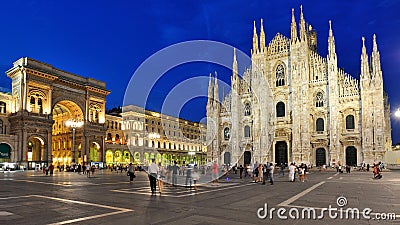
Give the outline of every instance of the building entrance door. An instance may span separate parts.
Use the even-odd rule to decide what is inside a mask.
[[[245,151],[244,154],[244,165],[249,165],[251,162],[251,152],[249,151]]]
[[[279,165],[283,164],[288,163],[288,156],[287,151],[288,153],[287,145],[285,141],[278,141],[275,145],[275,163]]]
[[[346,165],[353,166],[357,166],[357,151],[355,147],[354,146],[350,146],[346,148]]]
[[[324,148],[318,148],[316,151],[316,166],[319,166],[326,165],[326,152]]]

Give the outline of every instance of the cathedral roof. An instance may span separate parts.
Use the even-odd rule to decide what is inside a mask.
[[[270,42],[267,48],[268,50],[268,54],[271,55],[286,53],[288,53],[289,49],[289,44],[290,42],[288,38],[283,35],[279,33],[277,33],[273,39]]]

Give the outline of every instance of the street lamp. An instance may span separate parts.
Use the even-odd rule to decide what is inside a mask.
[[[76,128],[79,128],[83,126],[84,122],[82,121],[71,120],[67,120],[65,124],[66,124],[67,127],[71,127],[73,132],[72,141],[72,160],[75,164],[75,132]]]
[[[395,114],[394,112],[395,117],[400,118],[400,108],[398,108],[395,112]]]

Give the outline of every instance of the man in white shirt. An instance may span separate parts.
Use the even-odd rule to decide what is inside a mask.
[[[150,183],[150,187],[153,195],[155,193],[156,189],[157,175],[159,171],[159,167],[155,164],[155,159],[152,159],[152,164],[148,167],[148,171]]]
[[[292,162],[291,165],[289,167],[289,181],[294,182],[295,172],[296,172],[296,168]]]
[[[274,172],[274,167],[273,163],[270,163],[269,171],[270,183],[272,186],[274,183],[274,176],[273,178]]]

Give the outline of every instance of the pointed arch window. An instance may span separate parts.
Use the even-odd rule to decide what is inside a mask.
[[[318,118],[316,121],[316,131],[319,132],[323,132],[324,130],[324,120],[322,118]]]
[[[324,98],[322,92],[318,92],[316,95],[315,99],[315,103],[316,107],[323,107],[324,105],[324,100],[323,100]]]
[[[35,104],[35,99],[32,95],[30,99],[30,104],[36,105]]]
[[[353,115],[350,115],[346,116],[346,129],[355,129],[354,117]]]
[[[245,138],[249,138],[250,136],[250,126],[246,125],[244,128],[244,136]]]
[[[230,136],[230,130],[227,126],[224,130],[224,140],[229,140]]]
[[[279,64],[276,68],[276,84],[277,88],[279,86],[284,86],[285,84],[285,73],[284,66],[281,64]]]
[[[6,113],[6,103],[1,101],[0,104],[0,113]]]
[[[42,98],[38,98],[38,105],[39,109],[38,107],[38,112],[42,114],[43,113],[43,109]]]
[[[249,102],[246,102],[245,105],[245,111],[244,115],[246,116],[250,116],[251,114],[251,106]]]
[[[276,106],[276,113],[277,117],[285,117],[285,104],[282,102],[278,102]]]

